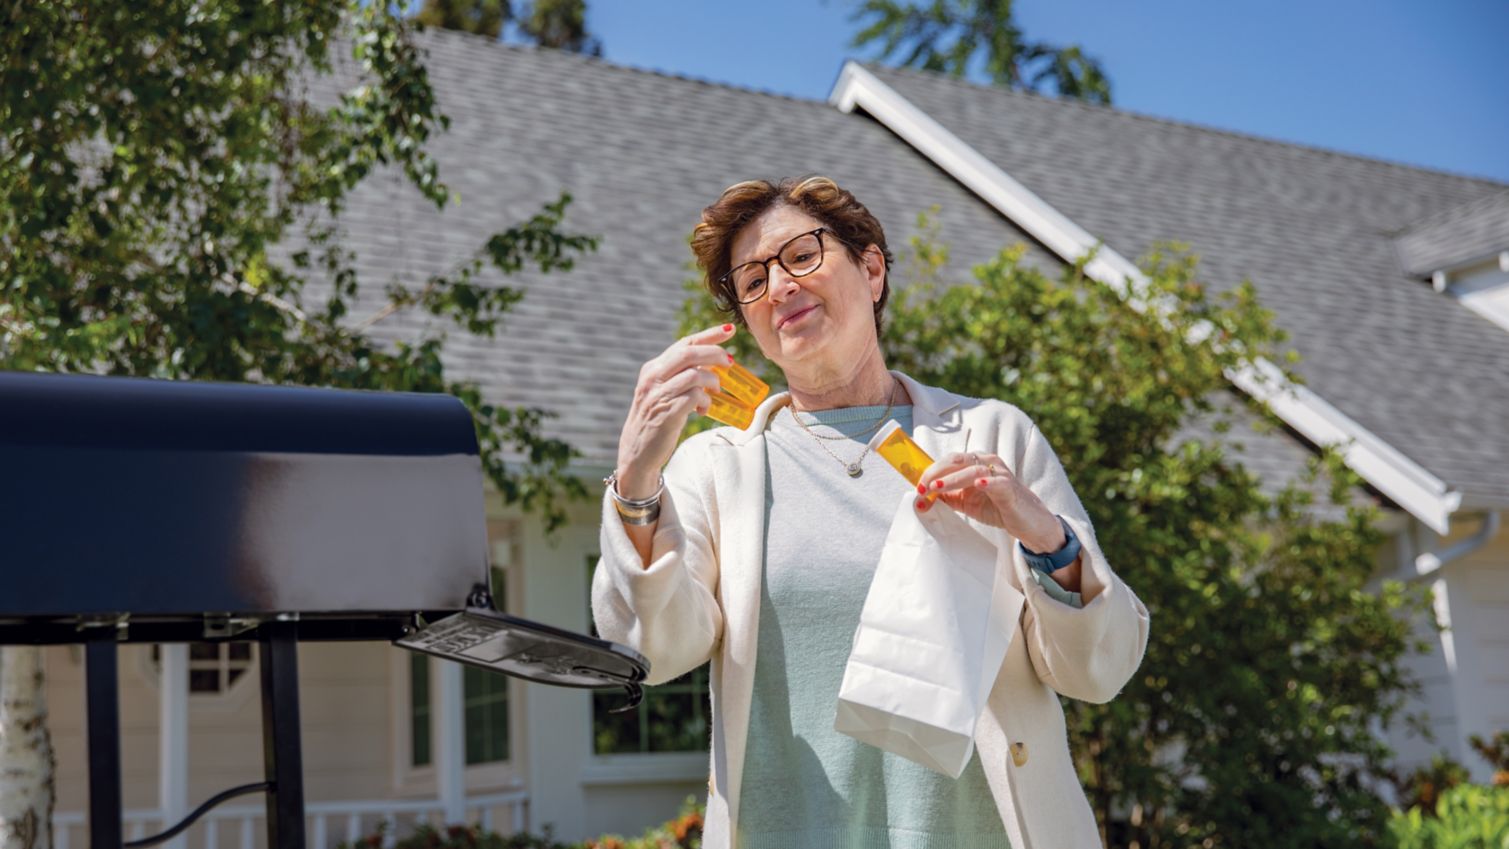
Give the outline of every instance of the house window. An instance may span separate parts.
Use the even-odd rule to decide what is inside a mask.
[[[708,745],[709,666],[705,664],[671,681],[645,690],[643,700],[634,711],[613,714],[610,710],[623,704],[625,692],[620,688],[606,688],[593,691],[592,734],[595,755],[705,751]],[[594,555],[587,559],[588,585],[598,557]],[[589,610],[588,623],[594,637],[597,633]]]
[[[418,652],[409,652],[410,681],[411,733],[411,764],[416,767],[428,766],[432,763],[431,746],[431,717],[429,656]]]
[[[465,763],[469,765],[507,760],[509,755],[508,677],[502,673],[466,666],[463,673],[463,696],[465,725]]]
[[[209,695],[226,693],[251,670],[253,663],[253,650],[250,642],[228,642],[224,643],[189,643],[189,694]],[[160,645],[153,644],[151,648],[151,664],[154,671],[160,675],[161,663]]]
[[[463,716],[466,765],[474,765],[507,760],[509,756],[508,676],[469,666],[463,666]],[[433,725],[432,694],[429,655],[411,651],[409,659],[410,750],[412,767],[432,766]],[[497,609],[506,610],[506,574],[495,565],[492,569],[493,593]]]
[[[708,700],[707,664],[672,681],[645,690],[643,701],[634,711],[611,714],[611,709],[623,704],[625,692],[620,688],[594,691],[593,716],[594,753],[605,754],[706,751],[709,726],[706,711]]]

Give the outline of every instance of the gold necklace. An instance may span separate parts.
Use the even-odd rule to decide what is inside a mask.
[[[815,432],[798,418],[796,412],[792,410],[792,417],[801,425],[815,438],[822,440],[836,441],[840,440],[857,439],[868,435],[876,431],[888,420],[888,416],[894,405],[894,391],[892,399],[880,416],[864,429],[851,434],[839,433],[835,435],[827,435]]]
[[[870,451],[870,446],[867,442],[861,454],[852,462],[845,461],[830,449],[823,440],[855,438],[847,435],[839,437],[824,437],[814,432],[797,416],[794,408],[788,407],[791,416],[804,431],[818,440],[819,447],[844,466],[851,479],[862,475],[862,463]],[[887,405],[876,424],[853,436],[859,436],[878,429],[889,418],[889,414],[894,406],[896,384],[893,379],[891,391],[888,397]]]

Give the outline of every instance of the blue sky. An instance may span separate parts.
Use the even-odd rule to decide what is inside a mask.
[[[1509,0],[1126,0],[1016,0],[1016,17],[1029,39],[1078,44],[1102,62],[1112,80],[1114,105],[1134,112],[1319,147],[1509,182]],[[756,3],[685,0],[589,0],[588,26],[604,43],[606,60],[806,98],[825,98],[845,57],[874,58],[847,46],[857,27],[848,20],[856,0],[768,0]]]

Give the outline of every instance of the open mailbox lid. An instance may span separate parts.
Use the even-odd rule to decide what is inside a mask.
[[[435,656],[551,685],[582,688],[625,687],[630,702],[614,712],[632,709],[642,699],[642,685],[650,666],[643,656],[624,646],[504,614],[489,608],[471,608],[421,627],[394,641],[396,645]]]

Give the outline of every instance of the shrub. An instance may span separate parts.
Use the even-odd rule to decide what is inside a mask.
[[[1421,766],[1402,776],[1396,774],[1392,779],[1398,794],[1399,807],[1405,810],[1418,809],[1426,816],[1435,816],[1438,801],[1443,794],[1457,786],[1467,783],[1469,775],[1465,766],[1444,755],[1436,755],[1428,766]]]
[[[417,827],[412,835],[394,842],[394,849],[579,849],[579,847],[555,841],[548,829],[543,837],[522,833],[506,836],[485,830],[475,825],[451,825],[440,827],[425,824]],[[345,842],[339,843],[339,849],[376,849],[385,845],[387,830],[386,825],[379,825],[377,831],[352,843]]]
[[[1492,780],[1493,785],[1497,787],[1509,787],[1509,731],[1498,731],[1490,741],[1476,735],[1469,737],[1469,743],[1479,755],[1489,762],[1495,771]]]
[[[1509,849],[1509,788],[1463,784],[1442,793],[1436,806],[1436,816],[1431,816],[1419,807],[1396,813],[1390,823],[1390,830],[1397,842],[1398,849]]]
[[[685,800],[677,817],[671,821],[650,829],[640,838],[627,839],[617,836],[604,836],[596,840],[588,840],[582,849],[701,849],[704,818],[704,810],[693,795]]]
[[[475,825],[451,825],[438,828],[427,824],[418,826],[412,834],[396,842],[393,849],[701,849],[704,816],[703,809],[694,796],[685,800],[676,818],[646,831],[642,837],[628,839],[613,835],[607,835],[580,843],[569,844],[556,841],[548,828],[542,837],[523,833],[506,836],[486,831]],[[380,825],[376,831],[353,842],[341,842],[338,849],[377,849],[385,845],[388,835],[386,826]]]

